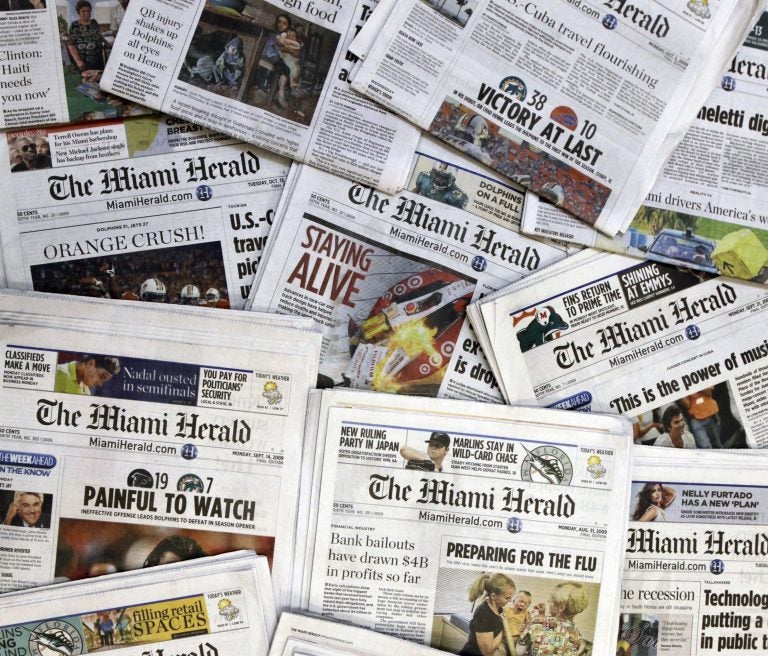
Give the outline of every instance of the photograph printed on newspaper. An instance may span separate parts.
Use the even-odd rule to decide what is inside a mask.
[[[628,491],[623,481],[629,470],[629,425],[610,418],[435,399],[428,411],[418,406],[418,399],[366,394],[355,401],[355,392],[323,392],[323,405],[316,418],[318,443],[311,505],[317,509],[307,537],[306,610],[454,653],[474,653],[482,631],[474,627],[488,625],[497,649],[503,638],[510,649],[553,640],[567,624],[572,646],[601,653],[615,640],[617,580],[625,538],[625,518],[617,514],[610,516],[599,509],[626,506]]]
[[[349,71],[356,58],[346,49],[377,3],[373,0],[324,0],[297,2],[271,2],[267,0],[194,0],[182,6],[171,0],[132,0],[124,21],[131,29],[121,32],[114,45],[116,57],[112,59],[101,82],[103,87],[119,95],[254,144],[267,150],[394,192],[402,188],[418,137],[418,129],[349,90]]]
[[[646,3],[643,10],[623,2],[604,2],[599,7],[579,2],[524,2],[411,0],[398,2],[376,40],[363,34],[363,60],[354,70],[352,87],[602,231],[614,236],[629,212],[634,212],[650,189],[664,159],[681,134],[673,128],[692,119],[706,95],[700,83],[722,69],[755,20],[759,3],[723,2],[708,6],[684,0]]]
[[[512,403],[532,403],[553,408],[623,414],[633,420],[636,442],[680,448],[764,447],[768,434],[758,390],[765,384],[764,358],[768,357],[768,346],[760,317],[768,298],[763,286],[622,256],[585,251],[569,259],[570,267],[529,281],[526,288],[514,286],[477,309],[486,332],[507,400]]]
[[[0,178],[13,194],[0,211],[3,248],[9,284],[20,289],[118,299],[243,309],[265,244],[289,166],[287,159],[173,117],[155,115],[105,123],[7,132],[0,142]],[[25,156],[24,148],[48,159],[45,167],[13,165],[14,152]]]
[[[249,308],[313,317],[324,328],[324,349],[321,359],[321,385],[501,402],[497,384],[464,316],[467,303],[565,257],[566,248],[520,235],[509,218],[522,204],[523,194],[502,183],[424,154],[414,171],[408,188],[395,197],[303,165],[291,170],[276,220],[270,247],[257,276]]]
[[[0,98],[2,102],[0,113],[0,128],[20,128],[56,123],[80,122],[148,114],[151,110],[100,90],[99,83],[130,0],[4,0],[0,5],[0,40],[4,47],[0,69]]]

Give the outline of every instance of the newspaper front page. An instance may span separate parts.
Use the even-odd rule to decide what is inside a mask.
[[[611,240],[552,205],[533,198],[526,201],[523,230],[542,237],[556,238],[662,262],[764,283],[768,277],[768,227],[766,174],[768,122],[765,109],[767,96],[765,81],[768,64],[768,14],[764,13],[752,29],[742,47],[733,57],[680,144],[676,148],[626,232]]]
[[[235,651],[245,642],[258,653],[266,654],[276,622],[266,557],[236,553],[223,558],[207,558],[159,567],[131,577],[115,575],[27,591],[23,594],[5,595],[1,631],[3,653],[7,655],[82,654],[130,649],[137,654],[198,654],[202,656],[220,656]]]
[[[148,113],[149,109],[103,92],[99,87],[99,82],[124,15],[128,0],[107,0],[82,2],[75,0],[1,0],[0,5],[0,42],[3,48],[0,57],[0,129],[80,121],[89,121]],[[37,162],[45,157],[38,153]],[[22,152],[17,163],[22,163]]]
[[[493,364],[508,401],[572,410],[618,413],[632,418],[637,441],[681,448],[764,447],[768,442],[768,433],[763,396],[768,350],[763,315],[768,299],[765,287],[623,256],[585,251],[570,258],[567,266],[545,273],[472,308],[469,316],[493,353]]]
[[[686,124],[693,118],[716,77],[759,14],[760,2],[646,2],[642,7],[619,0],[602,2],[552,0],[533,2],[490,0],[406,0],[390,10],[388,24],[379,39],[364,38],[365,57],[353,73],[353,87],[422,127],[602,231],[614,235],[637,209]]]
[[[375,0],[312,0],[281,2],[262,0],[133,0],[124,19],[129,29],[121,32],[115,44],[116,56],[110,62],[101,83],[102,87],[119,95],[225,133],[277,153],[392,192],[402,188],[418,137],[418,129],[349,90],[349,72],[355,57],[346,49],[375,6]]]
[[[324,342],[320,371],[322,386],[345,386],[382,391],[502,402],[496,382],[465,318],[465,307],[470,302],[566,256],[566,248],[520,235],[510,217],[518,217],[523,194],[503,184],[422,154],[408,184],[427,196],[405,190],[395,197],[303,165],[291,171],[277,217],[270,246],[254,285],[250,308],[309,316],[323,326]]]
[[[490,602],[497,613],[492,631],[497,649],[503,639],[508,648],[553,638],[568,625],[567,639],[581,649],[607,654],[616,637],[616,608],[626,523],[621,513],[606,514],[605,508],[625,508],[631,444],[627,422],[604,417],[435,399],[428,409],[416,398],[334,391],[323,393],[322,406],[310,418],[317,422],[317,447],[311,505],[317,508],[307,539],[305,610],[454,653],[478,640],[472,625],[487,626]],[[554,607],[568,599],[572,604],[569,618],[559,615]]]
[[[62,126],[6,133],[0,144],[0,182],[12,193],[0,211],[3,249],[9,285],[21,289],[101,297],[243,309],[271,226],[289,167],[289,160],[174,117],[150,116],[93,125]],[[15,145],[35,140],[50,155],[50,167],[25,171],[12,166],[7,156]]]
[[[765,473],[768,461],[762,453],[754,452],[748,455],[710,452],[689,453],[683,468],[676,454],[658,450],[650,457],[644,449],[638,449],[633,467],[629,525],[621,599],[621,614],[616,653],[683,656],[723,654],[756,654],[768,651],[768,631],[765,625],[765,615],[768,605],[766,566],[767,522]]]
[[[230,329],[184,310],[176,316],[188,326],[186,341],[165,341],[161,323],[150,340],[140,336],[151,324],[141,306],[112,304],[102,324],[97,301],[55,297],[49,305],[73,303],[79,310],[85,305],[95,309],[87,318],[98,327],[91,332],[65,308],[62,318],[47,325],[34,315],[25,323],[23,309],[30,299],[23,294],[2,298],[2,403],[6,411],[0,433],[0,585],[4,591],[39,585],[62,577],[75,579],[149,566],[177,559],[248,548],[268,557],[272,567],[278,605],[287,601],[293,550],[293,534],[306,396],[315,379],[319,337],[260,320],[249,322],[233,317]]]

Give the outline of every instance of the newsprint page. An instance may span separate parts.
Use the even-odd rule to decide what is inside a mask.
[[[765,471],[768,466],[768,458],[760,452],[744,454],[703,451],[687,454],[684,468],[670,450],[641,447],[636,452],[632,475],[629,526],[621,597],[618,647],[625,654],[646,653],[661,656],[708,656],[718,654],[755,654],[768,652],[768,629],[765,625],[765,615],[768,608],[768,576],[766,569],[768,542]]]
[[[468,623],[488,612],[486,604],[472,604],[489,585],[511,599],[515,591],[526,591],[539,625],[553,620],[543,609],[570,599],[569,641],[604,655],[616,641],[616,608],[627,518],[605,509],[626,507],[631,447],[628,424],[622,419],[435,399],[428,410],[418,398],[325,390],[309,421],[315,421],[317,440],[314,475],[310,508],[317,518],[310,520],[303,580],[301,609],[458,654],[471,638]],[[506,615],[510,645],[535,640],[535,629],[523,635],[521,617]],[[418,451],[426,451],[425,462],[411,460]]]
[[[351,48],[364,59],[353,71],[353,88],[383,104],[415,124],[468,153],[603,232],[614,235],[629,219],[645,196],[684,126],[692,119],[733,52],[757,19],[761,2],[648,1],[640,5],[618,0],[599,2],[583,0],[470,0],[461,3],[436,0],[401,0],[391,7],[387,22],[376,39],[365,35],[361,50],[355,42]]]
[[[407,189],[393,196],[301,164],[291,169],[263,264],[257,273],[249,308],[311,317],[323,327],[324,343],[320,371],[322,384],[390,392],[502,402],[498,385],[464,315],[468,303],[567,256],[565,247],[529,237],[497,219],[504,214],[503,205],[519,208],[524,194],[471,171],[461,171],[425,154],[421,156]]]
[[[188,328],[184,342],[178,335],[166,342],[162,321],[153,331],[153,340],[142,336],[153,323],[138,305],[52,295],[49,306],[75,304],[78,314],[62,306],[62,318],[24,314],[29,298],[21,294],[1,298],[2,382],[0,401],[5,409],[4,424],[0,429],[0,589],[7,591],[66,579],[76,579],[161,564],[171,555],[181,559],[247,548],[266,556],[272,568],[277,604],[286,602],[293,549],[293,532],[306,396],[316,377],[318,337],[259,319],[245,326],[232,312],[232,328],[218,326],[207,311],[182,310],[177,316]],[[100,322],[99,306],[105,308],[110,328]],[[83,317],[96,326],[88,331]]]
[[[410,656],[441,656],[442,652],[369,630],[305,615],[283,612],[280,617],[270,649],[269,656],[375,656],[402,656],[405,652]]]
[[[619,413],[633,419],[636,440],[680,448],[765,447],[768,442],[768,420],[762,400],[766,382],[768,346],[762,314],[768,303],[766,287],[723,277],[710,278],[697,272],[622,256],[586,250],[570,258],[565,265],[511,287],[493,299],[470,308],[470,319],[484,339],[506,399],[511,403],[533,404],[569,410]]]
[[[523,230],[530,233],[714,273],[765,283],[768,278],[768,215],[765,209],[768,198],[766,162],[768,127],[766,73],[768,69],[768,13],[763,13],[740,49],[734,56],[681,142],[674,151],[626,232],[611,240],[553,205],[532,196],[526,199]]]
[[[130,577],[115,574],[92,579],[46,587],[4,597],[0,647],[5,655],[84,654],[117,649],[143,655],[188,654],[203,656],[223,656],[235,652],[244,643],[253,647],[255,653],[266,654],[276,623],[266,558],[249,552],[237,552],[221,557],[208,557],[185,563],[183,568],[175,564],[163,565]]]
[[[125,26],[114,44],[115,56],[110,61],[100,84],[104,89],[162,111],[217,130],[285,156],[393,192],[402,188],[419,134],[417,129],[349,89],[349,71],[355,59],[346,49],[377,3],[371,0],[314,0],[275,2],[259,0],[133,0],[126,11]]]
[[[289,167],[289,160],[177,118],[155,115],[107,122],[11,131],[0,137],[0,183],[11,192],[0,210],[3,250],[9,283],[13,288],[118,299],[153,301],[243,309],[271,226]],[[38,143],[37,151],[49,154],[50,167],[30,169],[12,166],[8,153],[20,144]]]
[[[147,113],[151,111],[132,102],[110,95],[98,87],[129,0],[4,0],[0,9],[0,129],[82,121],[92,121]]]

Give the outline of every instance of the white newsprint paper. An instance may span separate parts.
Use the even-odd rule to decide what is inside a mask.
[[[756,654],[768,651],[768,630],[764,622],[768,607],[768,574],[765,569],[768,552],[768,491],[765,474],[768,458],[758,450],[745,454],[709,452],[687,453],[683,467],[677,454],[666,450],[638,448],[636,452],[632,475],[629,526],[622,586],[618,653],[686,656],[724,654]]]
[[[3,354],[0,400],[4,409],[0,438],[0,588],[10,590],[48,583],[62,577],[72,579],[145,567],[170,561],[248,547],[267,557],[272,568],[278,606],[287,602],[293,550],[293,533],[307,392],[315,382],[319,337],[256,314],[250,321],[246,312],[215,313],[199,308],[166,309],[164,314],[186,329],[184,339],[168,320],[153,321],[154,307],[56,295],[36,299],[27,294],[1,294],[0,299],[0,336]],[[26,306],[37,308],[42,314],[25,313]]]
[[[206,558],[162,566],[127,577],[119,574],[32,590],[4,597],[1,632],[4,654],[26,654],[39,656],[58,654],[67,656],[120,649],[145,654],[190,654],[202,656],[222,656],[238,653],[244,643],[265,655],[277,622],[266,557],[237,551],[224,557]]]
[[[9,287],[46,292],[240,309],[245,306],[289,168],[289,160],[177,118],[153,115],[93,125],[81,124],[6,133],[0,141],[0,183],[10,192],[0,210],[0,226]],[[8,152],[16,144],[34,141],[46,145],[52,164],[44,169],[24,170],[9,166]]]
[[[627,507],[631,445],[629,423],[619,418],[435,399],[427,406],[419,398],[325,390],[309,415],[308,434],[314,429],[317,439],[312,486],[304,485],[302,505],[310,508],[302,582],[293,581],[294,594],[300,590],[300,609],[455,653],[478,639],[472,626],[484,621],[491,601],[503,608],[517,591],[526,591],[531,613],[515,619],[510,602],[503,621],[516,628],[505,632],[506,644],[523,643],[546,628],[568,627],[568,638],[576,646],[606,655],[615,643],[621,559],[625,543],[626,515],[606,509]],[[570,599],[572,612],[566,620],[554,607]],[[502,620],[497,614],[493,634],[500,643]]]
[[[768,349],[764,320],[768,294],[764,286],[631,258],[587,250],[568,259],[567,263],[512,286],[491,299],[470,307],[469,314],[509,402],[576,410],[619,413],[633,419],[636,440],[677,448],[763,447],[768,444],[768,425],[761,391],[766,384]]]
[[[416,645],[384,634],[353,626],[306,615],[284,612],[280,617],[270,649],[269,656],[346,656],[350,655],[369,656],[401,656],[406,653],[410,656],[439,656],[444,653],[425,646]]]
[[[257,0],[132,0],[124,20],[126,27],[115,40],[114,53],[101,80],[102,87],[121,96],[217,130],[285,156],[394,192],[403,187],[419,133],[417,129],[349,89],[349,71],[356,58],[346,49],[375,6],[375,0],[311,0],[284,2]]]
[[[683,139],[675,150],[625,233],[610,239],[554,206],[533,196],[527,199],[524,212],[523,230],[532,234],[647,258],[652,260],[764,283],[768,277],[768,213],[765,208],[768,201],[768,147],[768,116],[766,112],[768,68],[768,13],[764,13],[728,66]]]
[[[470,154],[601,231],[613,235],[626,224],[644,199],[663,163],[757,17],[764,2],[685,0],[632,4],[623,0],[543,0],[534,3],[517,0],[402,0],[389,10],[388,21],[376,40],[363,32],[361,48],[352,47],[363,59],[353,72],[353,88],[383,104],[429,132]]]
[[[99,82],[129,0],[1,0],[0,6],[0,125],[2,129],[81,121],[93,121],[147,113],[151,110],[103,92],[99,87]],[[35,161],[42,162],[45,156],[39,153]]]
[[[254,284],[250,309],[309,316],[323,326],[324,344],[320,369],[322,386],[343,386],[380,391],[502,402],[496,382],[464,316],[467,303],[567,256],[565,247],[524,236],[514,228],[524,194],[472,170],[463,170],[427,154],[420,155],[407,189],[395,197],[301,164],[291,170],[270,239],[270,244]]]

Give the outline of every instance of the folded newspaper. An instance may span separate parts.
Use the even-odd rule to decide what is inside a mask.
[[[406,653],[412,656],[439,656],[444,653],[425,646],[421,646],[379,633],[353,626],[330,621],[310,616],[284,612],[280,617],[268,656],[344,656],[348,655],[369,656],[401,656]]]
[[[380,19],[371,26],[381,30],[374,40],[364,27],[360,42],[353,43],[352,50],[363,59],[353,71],[353,88],[480,160],[610,236],[623,227],[643,201],[663,163],[757,17],[764,2],[685,0],[633,4],[620,0],[596,3],[556,0],[525,2],[494,0],[400,0],[375,10],[388,12],[385,26]]]
[[[636,441],[680,448],[763,447],[768,443],[768,430],[762,391],[766,384],[768,348],[764,320],[768,294],[764,286],[622,256],[586,250],[555,266],[469,308],[468,313],[497,376],[507,401],[572,410],[620,413],[632,419]]]
[[[344,386],[381,391],[502,402],[498,386],[465,318],[465,307],[470,302],[566,256],[566,248],[524,236],[515,229],[524,194],[477,171],[461,168],[426,153],[421,153],[406,190],[394,197],[304,165],[291,169],[267,250],[255,282],[249,308],[313,317],[324,329],[324,345],[320,369],[322,386]]]
[[[619,583],[626,528],[626,514],[605,512],[628,507],[631,444],[629,424],[621,418],[433,399],[428,406],[419,398],[336,390],[313,393],[307,428],[307,452],[315,455],[303,467],[300,525],[306,525],[304,563],[298,561],[292,586],[294,607],[454,653],[478,653],[478,644],[493,636],[493,653],[503,641],[512,649],[557,638],[564,629],[576,653],[610,654],[616,639]]]
[[[241,651],[243,643],[249,645],[254,654],[266,654],[276,625],[276,613],[266,557],[253,554],[235,553],[222,558],[207,558],[162,566],[129,576],[114,575],[32,590],[3,597],[2,648],[9,654],[51,656],[69,656],[120,649],[132,649],[137,653],[160,656],[164,653],[206,656],[220,656]]]
[[[768,172],[765,143],[768,132],[768,119],[765,108],[768,97],[764,78],[768,65],[768,13],[764,13],[728,66],[683,139],[675,150],[625,233],[610,239],[554,206],[532,196],[526,199],[522,230],[538,236],[555,238],[661,262],[765,283],[768,278],[768,187],[765,182]]]
[[[201,308],[170,308],[64,296],[0,293],[0,335],[4,354],[0,397],[4,410],[0,439],[0,571],[0,588],[5,591],[47,583],[62,577],[73,579],[138,568],[177,559],[247,548],[266,556],[272,567],[278,608],[287,601],[291,569],[306,396],[315,381],[320,335],[296,329],[286,319],[241,312],[213,313]]]
[[[80,124],[7,133],[0,141],[0,183],[11,193],[0,210],[0,231],[9,285],[21,289],[89,296],[243,309],[268,235],[289,166],[287,159],[179,119],[166,116],[149,116],[94,125]],[[11,166],[7,153],[33,143],[49,156],[48,167]]]
[[[764,653],[768,647],[768,631],[765,626],[765,614],[768,609],[768,576],[765,569],[765,559],[768,554],[768,516],[765,472],[768,467],[768,458],[757,450],[748,455],[714,452],[688,453],[683,467],[677,453],[664,450],[640,448],[636,451],[632,477],[632,494],[620,609],[620,623],[616,654],[692,655]]]
[[[4,0],[0,6],[0,40],[3,49],[0,58],[0,129],[80,121],[93,121],[147,113],[151,110],[103,92],[98,84],[109,56],[129,0],[94,1],[86,0]],[[38,162],[47,156],[37,153]]]
[[[402,188],[419,134],[414,127],[349,90],[348,75],[355,57],[346,51],[350,42],[372,11],[376,0],[318,0],[282,2],[263,0],[132,0],[100,85],[121,96],[236,137],[282,155],[394,192]]]

